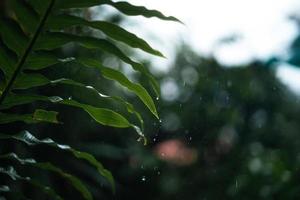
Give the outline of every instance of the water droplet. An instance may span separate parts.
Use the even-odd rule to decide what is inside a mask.
[[[57,103],[64,100],[60,97],[56,96],[51,96],[53,97],[49,97],[49,100],[54,103]]]
[[[144,176],[143,175],[141,179],[143,183],[144,182],[146,181],[146,177]]]
[[[156,173],[159,175],[162,173],[159,171]]]
[[[156,142],[157,139],[155,138],[153,138],[153,142]]]
[[[162,123],[162,119],[160,119],[159,122]]]
[[[192,136],[190,136],[189,138],[190,142],[192,140]]]
[[[72,100],[72,96],[71,96],[67,98],[69,99],[67,100]]]
[[[159,97],[156,97],[157,102],[159,99]]]

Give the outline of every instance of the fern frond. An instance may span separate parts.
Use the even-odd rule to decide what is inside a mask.
[[[119,96],[112,96],[104,94],[97,88],[85,83],[61,76],[49,78],[43,71],[54,66],[64,67],[67,62],[69,65],[76,64],[88,70],[97,70],[103,77],[120,85],[135,94],[156,118],[160,118],[151,94],[140,84],[132,81],[120,71],[113,67],[107,67],[101,64],[101,60],[85,56],[77,57],[73,54],[68,57],[59,55],[58,50],[71,43],[79,44],[81,49],[90,49],[107,53],[130,66],[138,73],[146,77],[157,96],[159,95],[159,87],[154,77],[144,65],[130,57],[117,46],[119,42],[126,44],[130,48],[136,48],[155,56],[164,57],[162,53],[154,48],[143,39],[118,25],[105,21],[95,21],[65,13],[65,11],[75,8],[88,8],[94,6],[108,5],[128,16],[154,17],[165,20],[181,22],[173,16],[166,16],[155,10],[150,10],[142,6],[135,6],[126,2],[114,2],[109,0],[9,0],[8,5],[9,12],[0,15],[0,69],[5,76],[0,81],[0,124],[8,124],[16,122],[24,122],[30,124],[45,122],[50,123],[61,123],[57,118],[59,112],[42,109],[37,107],[28,113],[17,113],[12,111],[15,106],[22,106],[39,101],[52,105],[59,104],[73,107],[83,110],[95,121],[102,125],[121,128],[132,128],[146,142],[143,132],[144,121],[141,115],[130,102]],[[115,191],[114,179],[110,172],[93,156],[87,153],[78,151],[66,145],[59,144],[50,139],[40,140],[27,131],[20,130],[20,134],[14,135],[0,133],[0,140],[10,140],[22,142],[30,146],[37,145],[47,145],[60,150],[69,152],[76,158],[85,161],[97,169],[98,173],[106,179]],[[54,96],[46,96],[37,92],[36,88],[45,88],[53,85],[72,86],[96,96],[99,101],[104,100],[120,104],[124,109],[122,113],[113,108],[108,108],[107,104],[100,104],[95,105],[84,103],[77,99],[70,99],[61,97],[62,94],[54,94]],[[84,185],[80,179],[62,170],[49,162],[39,163],[32,159],[22,159],[15,153],[1,155],[0,159],[14,160],[20,164],[50,171],[58,174],[64,178],[81,193],[84,198],[90,200],[93,196]],[[15,180],[24,181],[42,190],[53,199],[63,199],[50,188],[42,185],[29,177],[21,177],[11,165],[8,169],[0,167],[0,173],[5,174]],[[67,29],[74,26],[87,27],[103,32],[106,37],[102,38],[88,35],[68,32]],[[0,191],[11,192],[9,185],[0,186]],[[134,114],[135,120],[126,116]]]

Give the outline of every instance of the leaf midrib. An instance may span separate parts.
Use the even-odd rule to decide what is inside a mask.
[[[49,16],[51,11],[54,6],[55,2],[55,0],[51,0],[48,7],[47,8],[39,23],[37,28],[27,47],[19,60],[17,64],[16,69],[10,79],[1,96],[0,97],[0,105],[2,104],[12,88],[13,85],[16,79],[22,71],[24,64],[26,60],[33,48],[40,34],[41,33],[46,21]]]

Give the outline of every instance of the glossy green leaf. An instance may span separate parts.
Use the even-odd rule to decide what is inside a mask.
[[[124,1],[114,2],[110,0],[84,0],[86,1],[78,0],[61,0],[56,2],[56,8],[58,9],[79,8],[89,7],[107,4],[112,6],[120,11],[125,14],[131,16],[138,16],[140,15],[148,18],[152,17],[156,17],[165,20],[176,21],[180,22],[179,20],[174,17],[170,16],[166,16],[164,15],[160,12],[156,10],[150,10],[143,6],[136,6]]]
[[[128,89],[137,95],[141,100],[157,118],[159,118],[156,109],[156,107],[151,97],[145,88],[139,84],[131,82],[129,79],[120,72],[111,68],[105,67],[99,62],[95,60],[91,59],[90,59],[81,58],[77,61],[84,65],[89,67],[93,67],[99,69],[104,77],[118,82],[120,84]]]
[[[103,108],[97,108],[86,104],[82,104],[77,102],[73,100],[67,100],[69,99],[65,100],[62,100],[60,103],[80,108],[86,111],[94,120],[103,125],[104,125],[121,128],[126,128],[131,126],[131,125],[126,118],[125,118],[121,115],[111,110]]]
[[[120,41],[134,48],[138,48],[144,51],[152,54],[157,56],[164,57],[162,53],[157,50],[153,49],[146,41],[140,38],[134,34],[127,31],[119,26],[109,22],[103,21],[88,21],[82,18],[76,16],[68,15],[64,14],[64,15],[51,16],[51,18],[47,21],[47,25],[46,25],[49,29],[58,31],[65,28],[72,26],[80,25],[81,26],[88,26],[99,30],[106,34],[108,36],[115,40]]]
[[[24,131],[16,135],[14,135],[0,134],[0,139],[12,139],[20,141],[26,143],[26,144],[31,146],[45,144],[61,150],[70,152],[71,153],[77,158],[83,159],[96,168],[99,174],[106,178],[109,182],[114,190],[115,190],[115,186],[113,177],[109,171],[103,167],[103,165],[98,161],[97,161],[95,157],[85,152],[78,151],[66,145],[62,145],[55,142],[52,139],[48,138],[41,140],[37,139],[37,138],[27,131]]]

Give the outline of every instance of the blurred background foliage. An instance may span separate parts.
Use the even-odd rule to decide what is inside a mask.
[[[72,78],[93,86],[108,94],[117,94],[126,98],[135,105],[145,118],[145,133],[149,141],[147,147],[136,141],[137,137],[132,130],[111,128],[97,125],[84,113],[75,109],[55,106],[52,110],[60,110],[64,125],[49,126],[44,123],[33,127],[18,123],[6,128],[12,132],[21,126],[30,131],[37,130],[39,139],[50,136],[58,142],[63,141],[78,149],[91,153],[104,164],[106,168],[110,169],[115,178],[117,186],[116,194],[112,194],[106,181],[95,175],[95,171],[87,165],[76,163],[70,157],[60,153],[58,157],[49,157],[50,153],[55,149],[46,147],[35,147],[37,151],[27,151],[22,144],[1,143],[0,149],[3,153],[13,144],[20,155],[29,156],[33,154],[39,160],[50,160],[82,178],[92,191],[95,199],[118,199],[122,200],[133,199],[153,200],[182,199],[191,200],[250,199],[300,199],[300,153],[300,102],[298,97],[279,81],[275,74],[277,58],[265,62],[255,61],[246,66],[232,67],[224,67],[213,58],[202,57],[193,52],[187,44],[182,44],[168,74],[157,74],[163,95],[156,101],[161,121],[155,120],[131,94],[108,81],[103,80],[98,72],[71,64],[59,65],[45,72],[50,76],[66,71]],[[47,183],[67,199],[79,199],[78,194],[74,191],[60,178],[53,175],[49,176],[35,171],[36,178],[40,179]],[[108,66],[125,67],[105,55],[96,54],[92,51],[80,50],[74,45],[67,45],[61,53],[67,55],[75,53],[79,55],[88,54],[97,58],[102,57]],[[56,87],[43,88],[45,94],[51,95],[54,90],[64,90],[65,97],[79,99],[87,94],[77,89]],[[300,34],[290,48],[290,58],[287,62],[300,66]],[[33,191],[24,185],[14,183],[15,187],[33,199],[41,199],[39,191]],[[107,15],[108,20],[118,24],[124,19],[120,16]],[[100,34],[92,30],[75,27],[73,31],[94,34]],[[74,10],[75,14],[93,17],[89,10],[83,12]],[[108,104],[90,96],[91,104]],[[144,79],[136,74],[131,74],[132,79],[143,83]],[[21,168],[17,171],[33,170]]]

